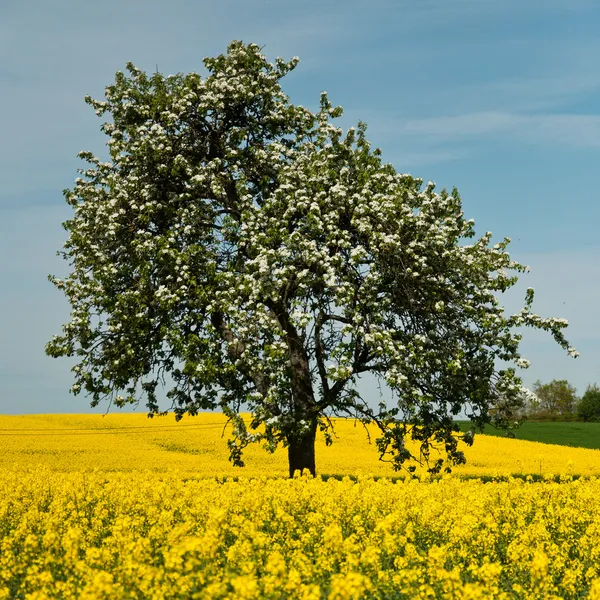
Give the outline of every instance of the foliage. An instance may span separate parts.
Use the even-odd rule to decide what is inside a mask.
[[[577,415],[584,421],[600,421],[600,388],[595,384],[588,386],[584,394],[577,404]]]
[[[36,469],[18,478],[0,471],[0,543],[3,551],[0,572],[0,598],[165,599],[301,599],[468,598],[479,599],[600,598],[598,548],[600,541],[600,479],[531,483],[515,480],[488,484],[447,478],[437,483],[361,480],[263,479],[220,482],[214,480],[184,481],[178,475],[82,473],[62,475]]]
[[[45,347],[49,356],[76,356],[74,393],[87,392],[95,406],[104,399],[121,406],[146,399],[150,414],[161,413],[155,389],[170,377],[167,395],[178,417],[207,409],[221,409],[234,424],[229,450],[234,464],[243,465],[242,451],[250,442],[261,442],[272,451],[281,443],[288,448],[290,474],[303,467],[315,472],[314,441],[318,428],[332,441],[331,415],[352,416],[378,426],[377,452],[398,470],[409,460],[428,461],[433,448],[441,449],[454,464],[464,462],[453,417],[466,409],[474,427],[463,438],[471,444],[475,430],[491,421],[508,429],[523,390],[513,365],[526,368],[513,327],[526,326],[546,330],[572,356],[578,355],[562,335],[568,321],[532,314],[533,290],[528,289],[523,310],[506,318],[494,293],[508,290],[518,279],[507,271],[527,271],[505,252],[510,238],[491,246],[491,231],[468,246],[459,241],[475,237],[474,222],[465,220],[457,190],[436,192],[434,184],[398,172],[370,147],[363,122],[344,133],[330,122],[343,113],[322,93],[318,113],[290,103],[278,83],[299,61],[268,63],[257,45],[232,42],[226,55],[204,59],[209,76],[146,74],[130,63],[106,89],[106,102],[86,98],[99,115],[112,117],[101,126],[108,137],[111,161],[104,162],[86,150],[78,155],[90,165],[64,194],[75,215],[63,224],[69,235],[62,255],[74,269],[65,280],[49,277],[65,293],[73,309],[70,322]],[[369,371],[393,389],[397,405],[372,407],[356,392],[357,377]],[[244,406],[254,415],[248,427],[238,414]],[[506,368],[495,370],[496,358],[509,362]],[[439,471],[444,460],[434,460],[429,469]],[[417,452],[407,449],[410,439],[416,442]]]
[[[111,414],[105,415],[29,415],[20,417],[0,416],[0,435],[3,450],[0,454],[0,468],[20,473],[38,465],[62,472],[98,469],[108,474],[112,472],[151,471],[159,473],[175,470],[189,478],[214,478],[269,475],[283,477],[287,472],[287,454],[281,446],[271,455],[255,444],[246,449],[246,465],[243,469],[234,466],[227,460],[228,452],[222,438],[230,430],[230,426],[224,431],[224,416],[217,413],[204,413],[177,423],[172,415],[150,420],[143,414]],[[515,433],[521,440],[481,435],[472,447],[460,442],[459,450],[464,451],[467,463],[454,467],[453,472],[460,477],[492,477],[496,475],[600,475],[600,423],[547,423],[525,422]],[[408,477],[406,473],[396,473],[390,463],[379,461],[368,440],[367,433],[373,439],[377,433],[377,425],[362,426],[351,419],[334,419],[333,423],[338,436],[334,445],[328,447],[323,432],[317,432],[316,449],[322,475],[390,477]],[[418,451],[417,442],[410,440],[406,444],[411,451]],[[426,475],[426,466],[417,466],[415,475]],[[561,443],[584,446],[588,448],[556,445]],[[242,414],[245,420],[250,421],[250,415]],[[467,431],[470,424],[460,423]],[[578,427],[577,432],[571,433],[571,427]],[[534,443],[531,439],[546,443]]]
[[[576,395],[576,388],[570,384],[567,380],[555,380],[543,385],[539,380],[535,382],[533,391],[538,401],[533,405],[529,416],[534,418],[537,417],[548,418],[571,417],[575,414],[578,399]]]

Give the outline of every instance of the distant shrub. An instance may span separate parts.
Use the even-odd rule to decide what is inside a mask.
[[[525,418],[529,421],[559,422],[568,422],[580,420],[577,414],[561,414],[557,413],[547,410],[539,410],[528,413]]]

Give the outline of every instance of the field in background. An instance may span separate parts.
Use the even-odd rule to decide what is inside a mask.
[[[553,444],[594,449],[600,449],[600,423],[580,422],[525,421],[515,432],[516,439]],[[489,426],[485,430],[485,434],[504,437],[505,433]],[[468,422],[460,422],[463,428],[468,427]]]
[[[176,470],[195,477],[268,476],[287,476],[287,451],[281,447],[273,456],[257,445],[248,447],[245,454],[246,468],[235,468],[229,463],[226,442],[230,429],[225,427],[226,420],[222,414],[206,413],[176,422],[172,416],[148,419],[145,413],[117,413],[105,415],[48,415],[0,416],[0,468],[18,470],[43,466],[55,471],[74,471],[97,468],[104,471],[148,471],[161,472]],[[551,474],[600,475],[600,450],[577,448],[478,434],[473,447],[464,449],[468,464],[452,469],[457,475],[544,475]],[[317,472],[322,475],[358,475],[391,476],[396,475],[389,464],[379,461],[374,441],[378,432],[373,426],[369,429],[373,442],[369,444],[365,427],[351,420],[335,419],[337,436],[332,447],[326,447],[322,436],[317,439]],[[572,426],[583,424],[534,423],[525,425]]]

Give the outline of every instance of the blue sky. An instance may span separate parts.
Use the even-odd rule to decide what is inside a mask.
[[[308,0],[293,3],[282,0],[169,0],[106,0],[100,4],[70,0],[2,0],[0,7],[0,177],[0,414],[90,412],[88,398],[69,395],[72,360],[46,358],[43,346],[70,316],[67,301],[46,279],[47,275],[67,276],[67,264],[55,255],[67,237],[60,224],[71,215],[60,191],[71,186],[80,163],[75,154],[84,148],[102,156],[106,152],[98,118],[82,99],[87,93],[98,99],[128,60],[147,71],[203,73],[202,57],[223,53],[232,38],[259,44],[268,58],[300,56],[301,64],[282,83],[292,101],[315,109],[322,90],[345,109],[342,128],[363,120],[369,124],[368,137],[397,169],[461,192],[466,217],[475,219],[477,232],[493,231],[495,242],[509,235],[511,256],[532,269],[501,301],[512,312],[521,308],[526,287],[536,288],[535,310],[539,315],[568,318],[567,338],[582,356],[572,359],[545,333],[524,330],[523,353],[532,366],[522,373],[526,386],[537,380],[568,379],[583,394],[588,383],[600,382],[600,243],[597,238],[600,209],[595,179],[600,161],[600,4],[595,0]],[[376,401],[376,389],[366,381],[361,390]]]

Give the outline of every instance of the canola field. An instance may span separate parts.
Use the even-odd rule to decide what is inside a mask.
[[[150,419],[143,413],[110,413],[106,415],[48,415],[0,416],[0,469],[20,470],[43,466],[55,471],[75,471],[98,468],[104,471],[144,471],[163,472],[175,470],[192,477],[286,476],[288,472],[287,449],[279,448],[273,456],[259,446],[249,446],[244,454],[246,465],[242,470],[229,464],[226,441],[231,430],[222,414],[204,413],[195,417],[185,417],[178,424],[172,415]],[[477,435],[473,447],[462,447],[467,458],[467,465],[452,468],[456,475],[494,476],[501,475],[600,475],[600,450],[577,448],[481,435]],[[370,444],[365,428],[357,421],[333,418],[337,435],[332,446],[327,447],[321,435],[316,439],[317,470],[319,474],[398,476],[388,463],[379,461],[374,441],[378,430],[369,426]]]
[[[469,465],[444,478],[393,481],[391,468],[378,462],[374,446],[367,443],[365,429],[348,421],[339,421],[337,443],[327,449],[320,441],[316,455],[320,474],[357,475],[357,479],[286,478],[285,450],[271,456],[259,448],[248,452],[246,469],[227,467],[222,415],[206,414],[177,424],[171,418],[149,420],[144,415],[0,417],[3,449],[0,455],[0,598],[38,600],[52,598],[112,599],[225,598],[229,599],[494,598],[600,598],[600,452],[480,436],[468,453]],[[545,476],[541,482],[507,476],[490,483],[463,475],[541,474]]]

